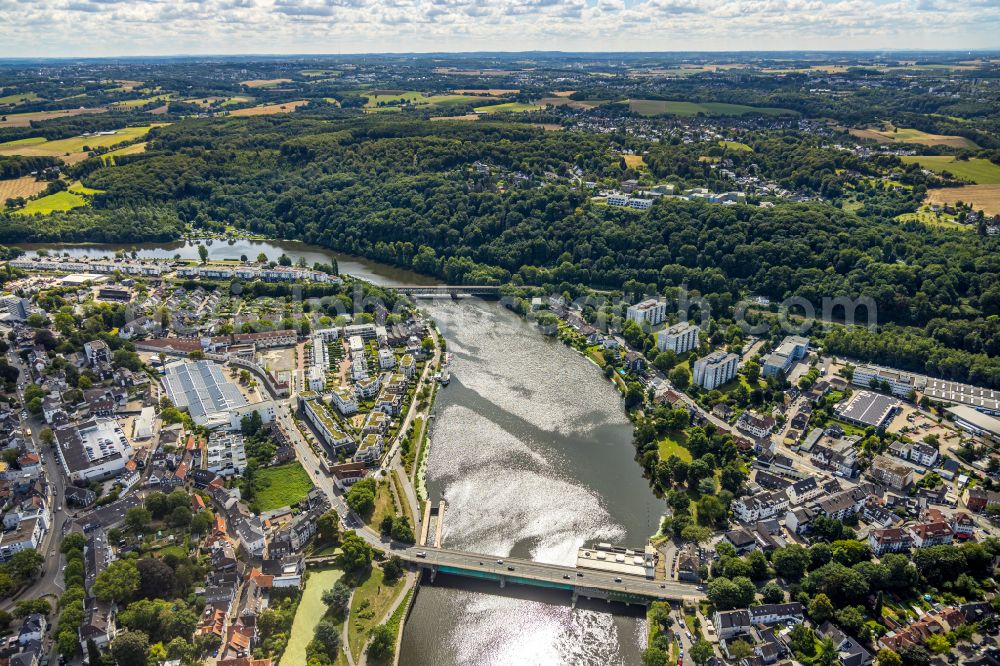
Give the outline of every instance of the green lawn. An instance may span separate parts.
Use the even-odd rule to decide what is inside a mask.
[[[68,191],[63,191],[57,193],[29,201],[24,208],[13,211],[13,214],[20,215],[47,214],[57,211],[66,211],[76,207],[85,206],[86,200],[81,196]]]
[[[365,580],[356,588],[351,605],[348,632],[351,652],[357,662],[372,629],[380,624],[388,611],[402,586],[404,578],[400,578],[393,586],[385,585],[383,570],[374,566]]]
[[[671,455],[675,455],[684,462],[689,463],[692,461],[692,455],[686,447],[686,435],[682,432],[669,434],[659,442],[659,456],[661,460],[666,460]]]
[[[261,469],[257,472],[258,479],[264,480],[266,486],[256,494],[256,502],[260,511],[264,512],[292,505],[303,499],[312,488],[313,484],[306,471],[298,461],[289,464]]]
[[[483,113],[485,114],[507,112],[523,112],[540,110],[543,108],[537,105],[518,102],[509,102],[499,104],[477,107],[473,110],[477,113]]]
[[[753,152],[752,148],[747,144],[735,141],[730,141],[720,140],[719,143],[721,146],[733,151],[742,152]]]
[[[957,161],[951,156],[903,156],[899,158],[906,164],[917,163],[922,167],[937,172],[947,171],[958,178],[978,184],[1000,184],[1000,166],[982,158],[973,158],[963,161]]]
[[[635,99],[629,101],[630,110],[640,115],[647,116],[664,115],[687,116],[694,116],[700,113],[709,116],[732,116],[750,114],[758,114],[770,116],[789,115],[800,115],[793,110],[774,107],[754,107],[745,105],[713,102],[700,103],[680,101]]]
[[[316,627],[326,612],[326,608],[321,599],[322,593],[333,587],[334,583],[343,576],[343,571],[337,569],[311,570],[294,619],[288,643],[280,662],[280,666],[299,666],[306,663],[306,647],[313,637]]]
[[[392,496],[392,492],[388,480],[378,480],[375,499],[375,507],[369,524],[376,529],[378,529],[382,520],[385,516],[397,516],[397,511]]]

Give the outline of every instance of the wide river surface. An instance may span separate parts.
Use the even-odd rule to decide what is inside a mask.
[[[434,319],[454,356],[450,385],[438,391],[426,470],[428,492],[433,501],[445,496],[448,504],[444,528],[444,545],[503,557],[511,555],[571,565],[580,544],[598,541],[641,547],[656,528],[662,509],[633,459],[631,431],[617,392],[595,365],[496,303],[475,299],[419,301]],[[439,575],[435,583],[422,585],[404,630],[400,659],[402,666],[637,664],[645,644],[646,626],[643,612],[601,602],[570,604],[569,593],[510,585],[501,593],[495,584]],[[312,246],[286,241],[237,241],[233,244],[217,240],[210,247],[210,258],[254,257],[263,250],[272,259],[285,252],[294,260],[303,255],[309,263],[337,258],[341,271],[384,284],[431,282],[423,276]],[[197,257],[196,245],[136,245],[142,257]],[[96,257],[115,253],[116,246],[66,245],[46,249]]]

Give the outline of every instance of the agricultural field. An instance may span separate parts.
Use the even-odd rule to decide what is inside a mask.
[[[80,181],[76,181],[68,187],[68,191],[72,193],[84,196],[92,196],[104,192],[104,190],[100,190],[84,186]]]
[[[313,78],[330,77],[336,77],[342,74],[342,70],[328,69],[308,69],[299,71],[300,75]]]
[[[141,143],[132,144],[109,152],[101,155],[101,158],[104,163],[109,163],[114,164],[114,159],[116,156],[120,156],[136,154],[144,152],[148,142],[139,142]]]
[[[575,109],[585,110],[606,104],[609,100],[574,100],[564,96],[557,95],[550,97],[544,97],[538,100],[537,104],[541,106],[551,106],[555,107],[564,106]]]
[[[520,112],[537,111],[543,108],[537,105],[518,102],[508,102],[504,103],[477,107],[474,109],[476,113],[485,114],[508,112]]]
[[[63,158],[67,163],[75,163],[87,158],[87,150],[100,147],[108,147],[145,136],[154,125],[129,127],[118,130],[113,134],[104,134],[93,136],[82,136],[50,141],[40,137],[8,142],[0,144],[0,155],[50,156]]]
[[[980,158],[975,158],[959,161],[951,156],[904,156],[900,159],[907,164],[915,163],[924,168],[937,172],[947,172],[960,179],[980,185],[991,184],[1000,184],[1000,166],[988,160]]]
[[[874,140],[879,143],[912,143],[931,146],[938,145],[959,148],[978,148],[976,144],[970,140],[959,136],[929,134],[913,128],[897,128],[891,125],[886,125],[883,129],[869,128],[853,129],[849,130],[850,134],[858,138]]]
[[[257,88],[264,89],[276,87],[283,84],[292,82],[292,79],[284,78],[276,78],[274,79],[262,79],[250,80],[239,82],[244,86],[250,88]]]
[[[660,100],[638,100],[629,100],[630,111],[645,116],[668,115],[683,116],[694,116],[700,113],[709,116],[736,116],[750,114],[759,114],[769,116],[792,115],[799,115],[796,111],[773,107],[755,107],[744,105],[712,102],[702,103]]]
[[[439,116],[431,117],[430,121],[477,121],[481,118],[478,114],[473,113],[457,116]]]
[[[313,485],[308,473],[298,461],[280,466],[263,468],[258,470],[257,477],[265,487],[257,492],[256,502],[261,513],[293,505],[305,498]]]
[[[234,110],[228,114],[232,116],[249,116],[272,115],[280,113],[289,113],[294,111],[298,108],[308,104],[308,100],[299,100],[297,101],[271,104]]]
[[[26,92],[24,93],[16,93],[0,96],[0,105],[15,105],[19,103],[37,100],[41,98],[35,92]]]
[[[457,89],[452,91],[453,93],[465,95],[469,95],[502,96],[517,94],[521,91],[518,89],[505,89],[493,88],[491,89]]]
[[[47,186],[47,181],[39,181],[31,176],[25,176],[20,178],[4,180],[0,180],[0,207],[8,198],[22,197],[27,198],[35,195],[45,190]]]
[[[239,95],[231,97],[220,104],[223,107],[232,106],[241,104],[250,103],[254,101],[253,97]]]
[[[169,101],[174,96],[171,94],[163,94],[150,97],[131,100],[127,100],[114,103],[110,106],[114,109],[125,110],[138,108],[152,103]]]
[[[95,107],[93,108],[82,108],[51,111],[19,113],[13,114],[0,113],[0,127],[29,127],[32,121],[40,121],[63,117],[90,114],[105,113],[108,109],[104,107]]]
[[[459,94],[448,94],[430,95],[417,91],[403,91],[377,90],[363,95],[368,99],[366,108],[383,110],[398,109],[402,102],[416,106],[435,106],[439,107],[460,106],[486,101],[491,98],[483,95]]]
[[[78,207],[86,205],[86,200],[83,196],[67,191],[64,191],[39,198],[28,202],[24,208],[13,211],[14,215],[29,215],[40,214],[44,215],[57,211],[66,211]]]
[[[957,188],[928,189],[926,203],[953,204],[959,201],[971,204],[974,210],[982,210],[988,215],[1000,215],[1000,185],[994,184],[981,184],[977,185],[970,185]]]

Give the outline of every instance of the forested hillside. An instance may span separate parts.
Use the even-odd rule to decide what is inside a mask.
[[[297,238],[436,275],[452,283],[478,282],[597,286],[617,289],[636,282],[656,291],[683,284],[713,297],[723,307],[750,293],[778,300],[797,294],[818,304],[823,296],[874,297],[880,323],[895,323],[906,332],[864,343],[874,361],[891,349],[913,369],[1000,386],[1000,278],[1000,240],[849,212],[824,204],[782,204],[769,208],[661,200],[645,213],[596,205],[564,181],[545,180],[546,171],[564,175],[574,165],[593,178],[622,174],[607,135],[544,131],[520,124],[438,123],[362,118],[349,119],[278,117],[184,122],[152,131],[148,153],[120,158],[116,167],[89,160],[74,168],[86,186],[105,191],[95,196],[92,209],[55,218],[56,229],[71,219],[99,228],[102,215],[114,227],[124,211],[141,210],[156,237],[168,237],[184,222],[237,225],[281,238]],[[824,158],[824,152],[814,146],[797,148],[816,157],[814,175],[787,173],[787,178],[812,179],[818,189],[835,188],[834,171],[853,164]],[[676,149],[665,146],[651,153],[651,168],[668,175]],[[502,170],[483,175],[471,167],[479,160]],[[31,230],[12,231],[7,223],[2,240],[10,241]],[[80,231],[35,234],[78,239]]]

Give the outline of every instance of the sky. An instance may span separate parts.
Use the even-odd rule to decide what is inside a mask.
[[[397,52],[565,50],[570,51],[1000,49],[1000,0],[0,0],[0,57],[38,57],[221,54],[333,54]]]

